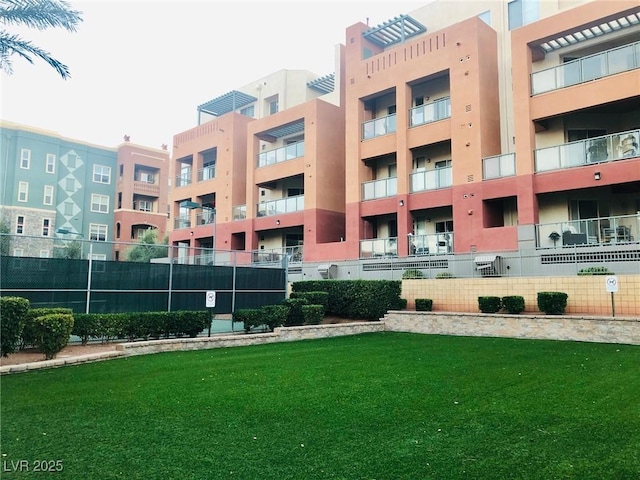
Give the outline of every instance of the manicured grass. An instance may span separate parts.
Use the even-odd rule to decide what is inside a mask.
[[[137,479],[385,479],[637,479],[640,466],[640,347],[620,345],[383,333],[313,341],[205,351],[158,354],[2,377],[2,456],[4,470],[19,460],[63,460],[64,470],[59,474],[3,473],[3,478]]]

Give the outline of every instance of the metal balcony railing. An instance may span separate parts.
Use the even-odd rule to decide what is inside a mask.
[[[640,156],[640,130],[632,130],[614,134],[592,138],[535,150],[535,171],[537,172],[574,167],[597,163],[636,157]]]
[[[360,242],[360,257],[362,258],[381,257],[398,256],[397,240],[398,241],[397,237],[389,237],[387,238],[381,238],[362,240]]]
[[[258,156],[258,167],[262,167],[297,158],[304,156],[305,145],[303,140],[276,149],[260,153]]]
[[[365,140],[384,135],[396,132],[396,114],[392,114],[387,116],[365,122],[362,125],[362,139]]]
[[[431,103],[425,104],[412,108],[409,112],[409,123],[410,127],[413,127],[441,120],[446,118],[450,118],[451,114],[451,108],[450,97],[439,99]]]
[[[623,72],[640,68],[640,41],[624,46],[604,51],[593,55],[587,56],[547,69],[531,74],[531,89],[532,95],[536,95]]]

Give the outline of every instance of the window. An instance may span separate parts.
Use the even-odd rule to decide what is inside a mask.
[[[151,201],[145,200],[139,200],[135,202],[134,203],[134,210],[137,210],[147,212],[151,212],[153,208],[153,204]]]
[[[44,218],[42,222],[42,236],[45,237],[49,237],[51,233],[51,220],[48,218]]]
[[[19,182],[18,191],[18,201],[21,202],[27,202],[28,200],[28,189],[29,185],[28,182]]]
[[[511,30],[530,23],[539,19],[539,0],[515,0],[508,3],[508,12],[509,30]]]
[[[107,238],[107,225],[99,224],[90,224],[89,230],[90,232],[90,240],[97,241],[101,241],[106,242]]]
[[[18,215],[16,221],[16,234],[20,235],[24,234],[25,221],[25,217],[20,215]]]
[[[435,231],[438,233],[453,232],[453,222],[452,220],[449,220],[445,221],[435,222]]]
[[[43,200],[43,204],[46,205],[52,205],[53,203],[53,197],[54,187],[50,185],[45,185],[44,187]]]
[[[250,117],[254,117],[254,109],[255,111],[254,105],[251,105],[240,109],[240,114],[246,116]]]
[[[417,96],[419,97],[415,97],[414,102],[414,106],[420,106],[424,104],[424,96]]]
[[[277,113],[279,110],[279,104],[277,96],[275,99],[269,100],[269,114],[271,115]]]
[[[396,105],[392,105],[387,107],[387,114],[390,115],[396,114]]]
[[[42,258],[49,258],[50,254],[49,250],[40,250],[39,257]]]
[[[21,149],[20,164],[20,168],[23,169],[29,169],[30,165],[31,151],[27,149]]]
[[[140,181],[143,182],[151,184],[155,183],[154,182],[154,175],[150,173],[146,173],[142,172],[140,175]]]
[[[24,254],[24,250],[21,248],[15,248],[13,252],[14,252],[13,255],[15,257],[22,257]],[[18,268],[20,268],[19,266]]]
[[[55,171],[56,155],[48,153],[46,156],[46,173],[52,174],[56,172]]]
[[[110,184],[111,168],[107,166],[99,165],[93,165],[93,182],[95,183]]]
[[[108,213],[109,211],[109,197],[105,195],[95,194],[91,194],[91,212]]]

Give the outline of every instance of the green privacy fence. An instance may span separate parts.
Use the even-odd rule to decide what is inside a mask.
[[[146,311],[201,310],[206,307],[206,291],[216,291],[216,304],[213,312],[219,314],[229,313],[242,308],[258,308],[265,305],[282,303],[286,295],[286,269],[276,266],[261,267],[231,264],[225,265],[203,265],[167,263],[145,263],[82,259],[43,258],[10,256],[2,255],[0,259],[0,296],[19,296],[29,299],[32,308],[45,307],[68,307],[79,313],[108,313]]]

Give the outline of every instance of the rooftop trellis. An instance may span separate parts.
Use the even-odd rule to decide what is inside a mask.
[[[426,27],[419,22],[408,15],[402,15],[379,25],[364,32],[363,35],[366,39],[382,47],[386,47],[390,45],[403,42],[407,39],[427,31]]]

